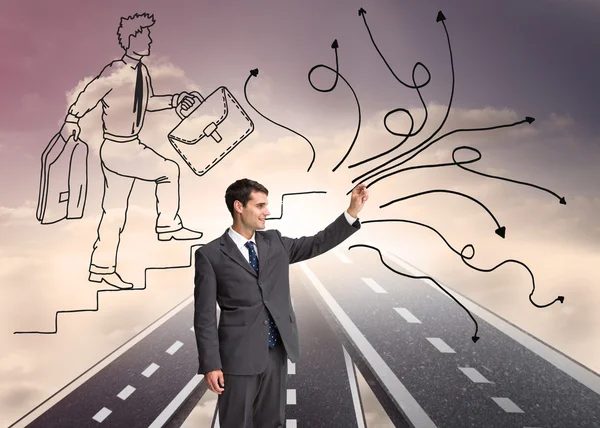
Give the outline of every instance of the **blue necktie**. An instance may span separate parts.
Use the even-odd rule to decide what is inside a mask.
[[[278,339],[278,332],[273,319],[269,312],[269,335],[268,337],[269,347],[273,349],[276,344]],[[257,255],[252,242],[249,241],[244,244],[249,251],[249,261],[252,267],[258,275],[258,260]]]

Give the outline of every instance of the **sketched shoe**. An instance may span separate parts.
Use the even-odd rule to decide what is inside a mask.
[[[131,289],[134,285],[131,283],[123,281],[120,277],[116,272],[109,274],[99,274],[90,272],[89,281],[93,282],[97,282],[99,283],[103,281],[110,285],[111,285],[119,289]]]
[[[198,232],[185,228],[180,229],[172,232],[160,232],[156,235],[158,235],[158,240],[163,241],[168,241],[172,239],[175,240],[192,240],[199,239],[203,236],[203,232]]]

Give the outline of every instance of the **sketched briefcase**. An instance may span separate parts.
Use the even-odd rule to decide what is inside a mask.
[[[87,193],[87,171],[88,145],[80,139],[76,142],[71,135],[66,141],[59,131],[51,140],[45,149],[41,157],[41,163],[40,184],[36,217],[43,224],[55,223],[64,219],[78,219],[83,217]]]
[[[198,93],[193,91],[195,105],[184,111],[179,106],[176,111],[182,118],[181,122],[168,134],[169,141],[185,162],[197,176],[203,176],[255,130],[253,122],[227,88],[220,86],[205,99]]]

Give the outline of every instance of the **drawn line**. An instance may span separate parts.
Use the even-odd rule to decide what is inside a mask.
[[[314,66],[309,70],[308,75],[309,84],[310,84],[312,88],[320,92],[331,92],[337,85],[339,77],[347,84],[354,96],[358,110],[358,121],[356,133],[351,144],[346,153],[337,165],[333,168],[332,172],[336,171],[346,159],[352,150],[359,135],[362,117],[360,104],[355,91],[348,81],[340,74],[339,69],[338,49],[339,45],[336,38],[330,47],[334,49],[335,55],[336,65],[335,69],[323,64],[319,64]],[[319,68],[324,68],[335,73],[335,80],[332,86],[327,89],[319,89],[312,83],[311,78],[312,73]]]
[[[306,191],[308,192],[304,192],[286,193],[282,194],[281,207],[281,213],[279,217],[271,217],[264,219],[267,220],[278,220],[282,219],[283,215],[284,201],[284,197],[290,195],[312,194],[325,194],[328,192],[324,191]]]
[[[144,269],[144,284],[142,288],[119,289],[105,289],[97,290],[96,295],[96,304],[95,308],[86,309],[66,310],[57,311],[55,314],[54,329],[53,331],[15,331],[14,334],[56,334],[58,331],[58,318],[59,314],[67,313],[88,312],[97,312],[99,309],[99,293],[108,292],[142,291],[146,289],[148,272],[151,270],[157,270],[176,269],[191,268],[194,257],[194,248],[203,246],[205,244],[198,244],[190,247],[190,257],[188,265],[161,267],[149,267]]]
[[[305,140],[310,146],[312,150],[312,160],[307,170],[309,172],[315,160],[316,155],[314,147],[310,141],[306,137],[299,133],[287,127],[272,120],[264,115],[254,107],[254,106],[249,100],[247,94],[247,86],[250,79],[257,76],[259,72],[258,67],[254,69],[250,70],[250,73],[245,82],[244,87],[244,95],[247,102],[258,114],[268,121],[289,131],[299,136]]]

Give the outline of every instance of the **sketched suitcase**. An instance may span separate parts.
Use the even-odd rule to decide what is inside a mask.
[[[84,210],[87,194],[87,161],[89,150],[87,144],[80,139],[76,141],[70,136],[66,141],[59,131],[51,140],[45,149],[41,157],[41,163],[40,184],[36,217],[43,224],[51,224],[66,219],[78,219],[83,217]]]
[[[195,91],[195,105],[186,110],[182,110],[178,105],[177,112],[183,120],[168,134],[169,141],[185,162],[197,176],[203,176],[254,131],[254,123],[226,87],[221,86],[204,99]]]

